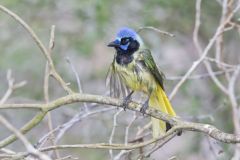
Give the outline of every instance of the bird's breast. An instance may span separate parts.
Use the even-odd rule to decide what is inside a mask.
[[[148,92],[153,88],[155,88],[156,84],[154,77],[152,76],[150,72],[140,65],[134,60],[133,60],[129,63],[125,65],[122,65],[117,62],[117,58],[115,62],[115,67],[116,71],[120,76],[122,82],[126,84],[129,88],[135,91],[142,91],[146,93],[150,93]]]

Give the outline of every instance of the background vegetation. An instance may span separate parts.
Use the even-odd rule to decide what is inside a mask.
[[[109,66],[113,59],[114,51],[106,46],[114,37],[118,29],[124,25],[136,29],[143,26],[151,26],[176,34],[174,38],[161,35],[149,30],[144,30],[141,35],[152,53],[157,63],[166,76],[165,87],[169,94],[179,79],[175,80],[177,76],[182,76],[199,56],[193,43],[193,33],[195,21],[195,1],[183,0],[150,0],[146,1],[136,0],[124,0],[120,1],[110,0],[71,0],[67,1],[61,0],[11,0],[2,0],[1,4],[7,7],[19,15],[28,23],[44,42],[48,44],[51,25],[56,25],[55,40],[55,45],[52,55],[57,70],[71,86],[74,90],[78,91],[76,79],[67,62],[66,57],[70,59],[80,77],[83,91],[87,93],[104,95],[108,90],[105,84],[105,80]],[[7,89],[6,71],[11,68],[16,81],[26,80],[27,84],[13,93],[8,102],[40,102],[44,101],[43,92],[43,81],[45,65],[45,59],[27,34],[25,30],[7,15],[0,13],[0,83],[0,95],[4,94]],[[172,103],[178,115],[184,119],[193,121],[213,124],[218,128],[226,132],[233,133],[232,114],[229,100],[216,86],[209,77],[188,80],[173,99]],[[200,160],[207,159],[229,159],[233,154],[234,145],[228,145],[217,142],[201,134],[187,132],[176,138],[154,153],[150,159],[167,159],[175,155],[179,159],[189,160],[196,159]],[[58,143],[61,144],[106,142],[110,136],[113,123],[113,116],[117,109],[109,112],[98,114],[81,120],[68,130]],[[218,1],[213,1],[202,0],[202,25],[200,29],[199,38],[202,45],[206,45],[220,23],[221,13],[221,6]],[[233,64],[239,64],[239,35],[234,30],[224,33],[224,53],[223,61]],[[14,126],[20,127],[33,116],[34,112],[27,110],[1,110],[0,114],[4,115]],[[68,121],[77,113],[81,111],[77,104],[52,111],[53,125],[55,127]],[[109,159],[109,151],[101,150],[76,149],[68,152],[62,151],[60,155],[72,155],[81,159]],[[118,124],[116,134],[114,138],[114,142],[122,142],[124,134],[124,129],[133,115],[131,111],[121,112],[118,118]],[[33,144],[48,131],[46,118],[42,123],[26,135]],[[63,95],[64,91],[53,81],[50,81],[50,100]],[[136,133],[137,126],[146,124],[149,119],[140,115],[129,133]],[[5,138],[9,133],[5,128],[0,126],[0,139]],[[196,75],[208,73],[202,64],[194,73]],[[22,150],[21,143],[17,141],[9,146],[15,150]],[[210,51],[209,57],[215,57],[214,46]],[[214,70],[218,71],[217,65],[213,65]],[[220,79],[224,79],[224,75],[219,75]],[[130,138],[135,134],[130,134]],[[233,18],[237,20],[238,16]]]

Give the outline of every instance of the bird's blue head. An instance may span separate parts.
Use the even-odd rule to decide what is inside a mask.
[[[108,44],[109,47],[114,47],[118,52],[122,53],[126,53],[131,54],[138,50],[142,41],[138,34],[137,34],[133,29],[125,27],[120,29],[116,36],[116,39]]]

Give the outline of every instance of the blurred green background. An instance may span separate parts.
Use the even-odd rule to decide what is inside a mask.
[[[73,89],[78,92],[77,83],[74,75],[66,61],[66,57],[70,58],[80,77],[84,92],[102,95],[106,93],[105,78],[114,54],[114,51],[105,45],[113,39],[119,27],[127,26],[136,29],[143,26],[152,26],[172,33],[177,35],[173,38],[158,34],[154,31],[144,30],[141,35],[152,53],[157,63],[167,77],[183,75],[198,57],[197,53],[192,40],[195,18],[195,1],[185,0],[150,0],[146,1],[140,0],[68,0],[1,0],[1,4],[18,14],[28,23],[47,47],[51,25],[56,25],[55,40],[55,45],[52,56],[57,69],[66,82],[70,82]],[[0,82],[0,95],[4,94],[7,89],[6,71],[11,68],[16,81],[27,80],[27,85],[13,93],[8,102],[43,102],[43,83],[44,69],[46,61],[39,49],[24,29],[6,14],[0,12]],[[189,120],[213,124],[226,132],[233,132],[230,104],[228,100],[209,78],[194,80],[189,80],[182,86],[172,102],[179,116]],[[229,159],[233,152],[233,146],[215,142],[202,134],[186,132],[181,137],[177,137],[154,154],[148,159],[167,159],[175,155],[179,159],[189,160],[219,159]],[[111,132],[113,114],[117,111],[113,111],[93,116],[78,123],[68,131],[59,143],[62,144],[107,142]],[[200,30],[200,40],[203,46],[207,44],[219,24],[221,13],[221,7],[217,1],[211,1],[203,0],[202,9],[202,24]],[[239,35],[234,30],[225,33],[224,60],[235,65],[239,60]],[[109,159],[108,151],[101,150],[86,150],[79,150],[61,151],[61,155],[73,155],[85,159]],[[15,126],[21,126],[35,114],[31,111],[11,110],[1,111]],[[79,109],[78,105],[73,105],[53,111],[54,127],[69,120]],[[132,116],[132,112],[128,111],[119,115],[119,124],[115,142],[123,142],[124,129]],[[34,143],[47,132],[47,121],[45,121],[32,130],[27,136]],[[50,80],[50,100],[65,94],[55,81]],[[165,84],[168,94],[172,90],[177,81],[166,79]],[[147,123],[148,119],[140,116],[131,132],[136,131],[137,124]],[[200,74],[207,72],[202,64],[193,74]],[[4,138],[9,133],[1,126],[0,139]],[[16,147],[22,144],[18,142],[10,146],[16,150],[24,150]],[[214,48],[210,52],[210,56],[214,56]]]

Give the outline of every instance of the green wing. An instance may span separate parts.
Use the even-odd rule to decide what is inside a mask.
[[[142,56],[145,65],[146,65],[147,68],[152,74],[159,83],[163,90],[164,90],[163,81],[165,76],[164,75],[158,68],[151,54],[150,50],[146,49],[145,49],[141,51],[140,52],[143,57]]]

